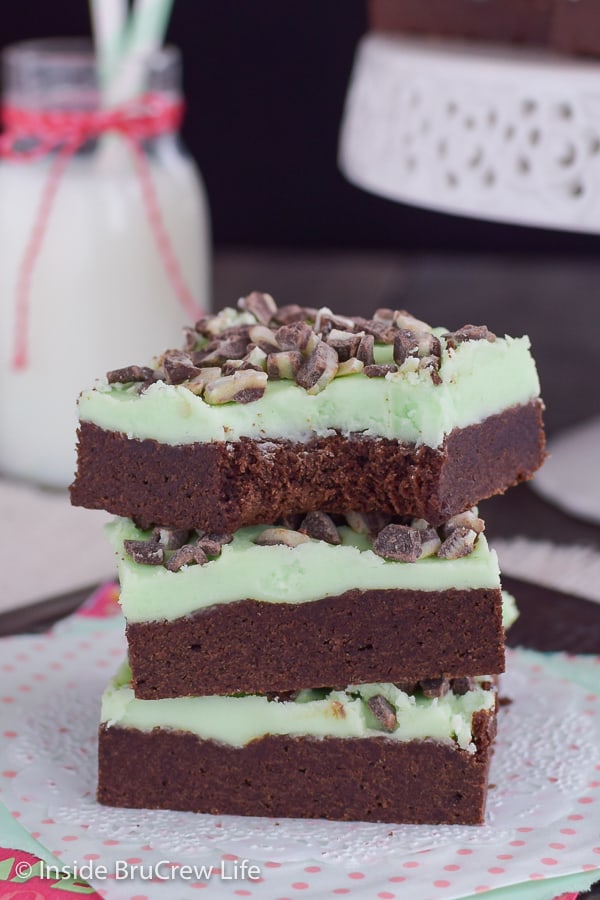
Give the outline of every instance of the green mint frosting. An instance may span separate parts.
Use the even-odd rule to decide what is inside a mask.
[[[385,560],[370,550],[370,540],[346,527],[339,527],[342,545],[336,546],[314,539],[293,548],[285,546],[259,546],[253,542],[266,526],[245,527],[236,532],[231,543],[224,545],[220,556],[203,565],[185,566],[176,573],[161,567],[137,564],[124,552],[123,543],[125,539],[148,539],[151,533],[140,531],[130,520],[118,518],[107,526],[109,536],[117,555],[122,608],[128,622],[173,620],[212,605],[251,599],[272,603],[303,603],[341,594],[349,590],[390,589],[429,590],[501,588],[497,555],[489,547],[484,535],[480,535],[473,552],[467,556],[452,561],[431,556],[412,563]]]
[[[129,683],[131,676],[128,665],[124,664],[105,691],[102,700],[101,722],[110,727],[116,726],[149,732],[156,728],[189,732],[201,738],[240,747],[267,734],[274,735],[350,738],[384,737],[396,741],[432,739],[454,745],[470,753],[476,751],[472,741],[472,714],[481,710],[493,710],[496,700],[495,691],[479,687],[460,696],[450,692],[443,697],[430,699],[423,696],[406,694],[393,684],[367,684],[329,692],[323,699],[304,698],[300,701],[276,702],[259,695],[190,697],[153,700],[137,700]],[[373,727],[374,721],[365,702],[377,695],[382,695],[396,711],[397,728],[389,733]]]
[[[397,590],[438,591],[450,589],[500,588],[500,575],[496,553],[490,549],[484,535],[480,535],[472,553],[459,559],[440,559],[434,556],[411,563],[383,559],[370,549],[370,540],[346,527],[339,528],[342,544],[337,546],[313,539],[296,547],[277,546],[261,547],[253,542],[267,526],[259,525],[239,529],[230,544],[224,545],[220,556],[201,566],[195,565],[185,566],[177,572],[169,572],[165,567],[137,564],[124,552],[123,541],[129,539],[149,539],[150,532],[139,531],[129,519],[117,519],[106,526],[110,540],[116,552],[121,590],[121,606],[128,622],[147,622],[175,619],[216,604],[248,599],[274,603],[303,603],[353,590]]]
[[[492,343],[485,340],[466,341],[450,351],[442,338],[441,384],[434,385],[427,370],[399,371],[382,378],[368,378],[363,373],[336,378],[320,393],[312,396],[294,382],[269,380],[264,397],[247,405],[234,402],[214,407],[182,385],[168,385],[160,380],[140,395],[137,386],[100,383],[93,389],[84,391],[79,400],[80,420],[138,439],[150,438],[173,445],[215,441],[236,441],[243,437],[305,441],[315,436],[357,433],[438,447],[453,429],[475,424],[509,407],[526,404],[539,395],[539,383],[527,336],[516,339],[505,337]],[[379,346],[376,355],[379,362],[391,359],[391,346]]]

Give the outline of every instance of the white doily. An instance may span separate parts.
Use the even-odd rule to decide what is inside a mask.
[[[421,886],[419,896],[426,898],[422,860],[427,857],[427,884],[447,880],[447,890],[436,889],[434,896],[448,898],[470,893],[482,882],[478,872],[497,869],[492,886],[528,879],[535,868],[541,868],[540,878],[599,864],[595,851],[594,821],[586,804],[600,801],[595,785],[600,786],[600,722],[598,696],[548,672],[539,653],[510,651],[508,671],[502,682],[502,694],[513,701],[500,712],[499,735],[492,765],[486,823],[483,827],[413,826],[212,816],[173,812],[110,809],[95,803],[96,739],[100,693],[125,646],[119,622],[114,627],[97,629],[87,640],[85,632],[60,632],[44,638],[14,638],[1,641],[2,694],[20,700],[3,706],[2,729],[19,740],[4,740],[0,747],[0,769],[10,776],[0,780],[2,800],[47,848],[79,860],[85,852],[107,863],[123,857],[218,860],[228,854],[279,867],[262,871],[271,880],[301,864],[331,883],[358,865],[364,874],[376,871],[383,880],[395,876]],[[471,865],[448,879],[448,866],[455,862],[459,847]],[[552,855],[552,871],[541,861]],[[569,818],[576,816],[577,828],[569,828]],[[563,851],[547,851],[554,845]]]
[[[85,677],[68,690],[56,692],[56,684],[44,684],[38,692],[39,705],[32,714],[17,714],[15,727],[19,734],[18,746],[9,762],[19,768],[12,784],[16,792],[46,806],[49,817],[59,825],[78,823],[99,839],[111,838],[123,841],[134,839],[154,844],[175,855],[194,854],[216,848],[256,859],[298,860],[318,857],[332,862],[365,863],[393,854],[411,853],[458,842],[479,846],[508,838],[517,822],[537,816],[560,818],[569,810],[573,795],[585,787],[586,773],[595,759],[600,741],[599,723],[590,717],[581,718],[581,689],[530,671],[531,666],[517,654],[511,654],[511,667],[503,678],[502,693],[515,701],[500,712],[499,731],[490,777],[492,785],[487,806],[487,824],[479,829],[466,826],[390,826],[385,824],[353,823],[201,815],[164,811],[110,809],[95,802],[98,705],[89,698],[98,697],[104,678],[98,677],[93,687]],[[557,721],[556,709],[565,710]],[[108,642],[114,644],[114,635],[107,635]]]

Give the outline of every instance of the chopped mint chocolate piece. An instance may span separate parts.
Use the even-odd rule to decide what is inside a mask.
[[[131,540],[124,540],[124,549],[134,562],[145,565],[161,565],[164,560],[164,548],[152,540],[147,541]]]
[[[239,370],[230,375],[218,378],[206,385],[204,392],[204,398],[210,405],[218,405],[232,401],[247,403],[260,399],[264,394],[268,377],[266,372],[250,370]]]
[[[345,316],[333,314],[331,310],[327,307],[323,307],[317,311],[314,328],[315,332],[323,334],[324,337],[333,329],[352,332],[355,330],[355,322],[353,318]]]
[[[310,310],[306,307],[302,307],[296,304],[288,304],[277,309],[272,318],[275,323],[281,325],[288,325],[297,322],[305,322],[310,319],[314,319],[315,310]]]
[[[441,356],[441,345],[439,339],[430,332],[416,334],[416,339],[418,343],[418,354],[419,358],[432,357],[439,359]]]
[[[143,395],[149,388],[159,380],[162,380],[164,374],[154,371],[152,377],[139,384],[137,392],[139,395]]]
[[[302,365],[303,361],[302,353],[298,350],[285,350],[285,351],[269,354],[266,359],[267,371],[269,378],[294,380]]]
[[[199,369],[199,374],[183,384],[184,387],[197,396],[202,396],[206,385],[210,381],[214,380],[222,375],[222,371],[220,367],[209,367]]]
[[[164,354],[162,361],[167,383],[175,385],[180,384],[194,377],[199,374],[199,370],[195,365],[191,355],[183,351],[177,350],[171,350]]]
[[[473,549],[478,535],[474,530],[463,527],[457,527],[452,530],[446,538],[437,552],[438,557],[445,559],[457,559],[469,555]]]
[[[448,332],[443,335],[446,341],[447,347],[451,349],[456,349],[457,345],[466,341],[481,340],[486,340],[490,342],[496,342],[496,335],[483,325],[479,326],[468,324],[457,330],[452,332]]]
[[[419,686],[418,682],[402,681],[403,682],[396,682],[395,685],[399,690],[407,694],[413,694],[417,691]]]
[[[193,544],[186,544],[173,552],[165,564],[166,568],[170,571],[175,572],[179,571],[183,566],[195,562],[200,565],[204,564],[209,560],[201,545],[200,541]]]
[[[352,510],[348,510],[345,514],[345,518],[348,525],[356,532],[360,534],[366,534],[372,537],[376,537],[383,528],[390,523],[391,519],[389,515],[378,512],[364,513]]]
[[[485,524],[483,520],[477,516],[474,510],[468,510],[451,517],[444,525],[442,531],[446,538],[452,531],[458,527],[469,529],[474,531],[478,534],[482,533],[485,529]]]
[[[437,698],[445,696],[449,690],[449,683],[447,679],[440,676],[439,678],[435,678],[422,680],[419,683],[421,690],[424,696],[430,698]]]
[[[319,341],[314,351],[303,363],[297,374],[296,382],[310,394],[316,394],[323,390],[335,377],[339,363],[336,351],[323,341]]]
[[[194,561],[194,547],[190,544],[186,544],[171,554],[164,566],[170,571],[175,572],[179,571],[184,565],[188,565]]]
[[[299,321],[294,323],[283,325],[276,330],[275,334],[275,338],[279,346],[283,350],[294,351],[292,350],[304,351],[308,348],[314,335],[314,333],[308,324],[302,321]]]
[[[397,331],[394,341],[394,347],[393,354],[395,362],[400,366],[411,356],[417,355],[419,348],[419,338],[415,333],[409,330],[401,329]]]
[[[122,384],[144,382],[153,378],[154,374],[154,369],[147,367],[143,367],[133,365],[125,367],[107,372],[107,380],[109,384],[122,383]]]
[[[193,328],[187,326],[182,329],[183,333],[184,343],[184,351],[189,353],[196,350],[198,341],[198,335],[197,331]]]
[[[254,402],[261,399],[265,391],[265,386],[257,386],[255,387],[248,387],[244,388],[234,395],[233,399],[237,402],[243,404]]]
[[[382,695],[377,695],[372,697],[367,701],[367,705],[384,731],[392,733],[398,726],[396,711],[393,705]]]
[[[421,358],[419,364],[419,369],[423,369],[429,372],[432,382],[436,385],[442,384],[442,379],[439,373],[440,361],[438,357],[432,355]]]
[[[261,324],[268,325],[272,317],[277,311],[277,305],[271,294],[255,291],[242,298],[238,302],[238,308],[251,313]]]
[[[276,524],[276,525],[292,531],[298,531],[304,517],[301,513],[299,514],[289,514],[281,517]]]
[[[373,337],[376,342],[382,344],[393,344],[397,333],[397,329],[393,327],[392,322],[388,320],[370,319],[365,319],[361,317],[355,317],[355,327],[359,330]]]
[[[339,362],[344,362],[356,355],[360,341],[362,335],[336,329],[332,329],[326,337],[327,344],[334,348],[338,356]]]
[[[248,324],[236,324],[238,325],[233,325],[226,328],[219,334],[220,339],[229,339],[243,337],[247,343],[249,340],[249,333],[252,326]]]
[[[207,556],[214,557],[220,556],[222,549],[222,544],[203,538],[199,540],[197,547]]]
[[[236,359],[234,360],[228,360],[223,364],[222,369],[222,376],[231,375],[235,372],[242,367],[242,359]]]
[[[157,527],[153,529],[151,540],[168,550],[176,550],[183,546],[187,541],[189,537],[189,530],[168,529],[168,528]]]
[[[393,309],[389,308],[379,308],[375,310],[373,318],[377,320],[381,320],[386,321],[393,322],[395,313]]]
[[[233,540],[233,535],[226,533],[211,533],[213,532],[202,535],[202,540],[206,540],[217,543],[221,545],[230,544]]]
[[[373,543],[373,551],[378,555],[387,559],[408,562],[416,562],[421,552],[421,535],[418,530],[401,524],[390,524],[380,531]]]
[[[361,337],[356,353],[356,356],[364,365],[366,367],[374,364],[374,339],[373,335],[365,334]]]
[[[426,322],[417,319],[405,310],[394,311],[393,320],[395,325],[398,329],[409,330],[415,333],[428,332],[432,330],[432,327]]]
[[[299,531],[305,533],[310,537],[318,540],[322,540],[333,545],[337,545],[341,543],[341,539],[338,531],[333,521],[330,516],[322,512],[317,511],[308,513],[300,526]]]
[[[426,558],[437,554],[438,551],[441,546],[441,540],[436,530],[432,527],[428,527],[422,530],[418,529],[421,537],[421,550],[419,558]]]
[[[208,345],[200,350],[195,352],[192,356],[194,363],[204,366],[207,365],[221,365],[230,360],[241,359],[246,355],[248,347],[248,337],[244,335],[238,335],[229,337],[222,337],[209,343]]]
[[[257,346],[250,344],[251,348],[242,359],[242,364],[240,368],[245,369],[252,368],[258,371],[267,371],[267,354]]]
[[[451,680],[451,688],[454,694],[463,695],[475,688],[475,680],[470,677],[458,677]]]
[[[279,527],[266,528],[255,540],[254,543],[263,546],[284,545],[292,548],[297,546],[310,540],[308,536],[297,531]]]
[[[265,325],[260,324],[251,327],[249,334],[249,338],[252,343],[261,349],[264,353],[269,354],[273,352],[279,352],[281,348],[278,342],[274,331]]]
[[[208,557],[202,542],[198,541],[193,547],[193,558],[195,562],[199,565],[203,565],[208,561]]]
[[[221,318],[219,315],[205,315],[195,322],[195,330],[204,337],[213,337],[220,332],[222,327]]]
[[[364,371],[364,364],[355,357],[350,357],[349,359],[339,364],[336,374],[336,378],[361,373]]]
[[[366,376],[370,378],[380,377],[384,377],[389,373],[397,372],[397,366],[392,364],[371,364],[364,367],[363,371]]]
[[[405,524],[409,524],[412,527],[422,532],[426,531],[432,527],[426,519],[421,518],[413,517]]]
[[[222,549],[222,542],[214,539],[209,535],[205,535],[200,538],[196,545],[206,556],[216,557],[220,556]]]

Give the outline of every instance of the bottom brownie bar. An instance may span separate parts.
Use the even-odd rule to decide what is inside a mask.
[[[495,732],[495,688],[477,683],[463,695],[464,683],[442,696],[409,695],[391,684],[364,685],[340,691],[304,691],[290,697],[242,696],[137,700],[122,674],[105,692],[100,730],[98,801],[107,805],[139,808],[174,809],[216,814],[337,819],[423,824],[479,824],[483,821],[492,743]]]

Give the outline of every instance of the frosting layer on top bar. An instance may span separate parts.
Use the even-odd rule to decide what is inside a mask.
[[[259,546],[253,541],[269,526],[255,526],[238,529],[230,543],[223,545],[220,556],[202,565],[188,565],[173,573],[163,567],[136,563],[125,553],[123,541],[134,539],[148,539],[151,533],[141,531],[128,519],[116,519],[106,529],[117,554],[123,611],[129,623],[175,619],[213,605],[251,599],[272,603],[301,603],[338,595],[350,590],[410,590],[437,591],[449,589],[500,588],[500,577],[497,557],[481,533],[470,555],[455,559],[441,559],[433,555],[411,563],[385,559],[372,552],[370,538],[344,526],[338,528],[342,543],[338,546],[311,539],[295,547],[281,545]]]
[[[453,744],[469,752],[474,752],[471,727],[473,712],[494,709],[496,701],[495,689],[486,690],[479,685],[462,695],[451,692],[442,697],[428,698],[422,695],[407,694],[392,684],[368,684],[328,692],[302,691],[295,700],[277,701],[258,695],[189,697],[154,700],[137,700],[130,685],[131,672],[125,663],[105,691],[102,700],[101,723],[111,727],[116,726],[149,732],[156,728],[190,732],[201,738],[240,747],[266,735],[284,735],[349,738],[385,737],[395,741],[431,739]],[[367,704],[374,697],[384,698],[396,720],[396,727],[390,731],[379,723]]]
[[[139,394],[139,385],[98,383],[94,389],[84,391],[79,400],[79,419],[135,439],[152,439],[173,445],[201,442],[233,442],[243,438],[306,441],[315,436],[357,433],[437,448],[452,430],[475,424],[509,407],[524,405],[539,395],[539,384],[528,337],[465,341],[452,348],[442,336],[443,329],[433,329],[441,344],[440,370],[441,384],[434,383],[427,368],[411,369],[410,364],[384,376],[370,378],[361,373],[333,379],[321,393],[311,394],[291,380],[268,380],[263,397],[253,402],[212,405],[181,384],[167,384],[161,379]],[[390,345],[375,345],[375,358],[378,363],[392,362],[393,354]]]

